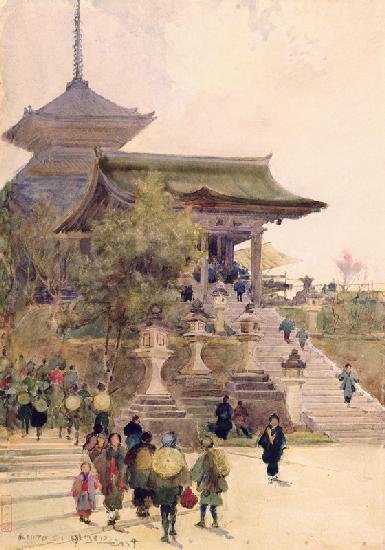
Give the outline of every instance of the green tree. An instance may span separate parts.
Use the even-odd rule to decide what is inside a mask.
[[[16,277],[15,279],[16,265],[14,255],[12,236],[13,228],[13,223],[10,208],[10,204],[12,188],[12,183],[7,183],[0,192],[0,312],[3,318],[14,315],[15,297],[15,293]]]
[[[185,212],[178,212],[171,206],[171,200],[158,173],[151,173],[145,179],[138,183],[136,197],[135,207],[127,211],[108,211],[103,220],[93,227],[91,253],[84,260],[78,271],[78,290],[81,298],[71,315],[78,312],[77,325],[87,318],[91,320],[102,317],[106,320],[106,334],[105,353],[108,354],[111,329],[116,331],[115,357],[120,346],[122,333],[126,327],[132,327],[144,320],[151,306],[156,304],[163,307],[175,300],[175,283],[180,273],[189,261],[196,258],[198,254],[196,246],[200,231]]]

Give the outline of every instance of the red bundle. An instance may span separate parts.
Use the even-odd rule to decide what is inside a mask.
[[[198,500],[197,496],[193,493],[190,487],[187,487],[184,491],[182,495],[180,503],[184,508],[191,509],[197,504]]]

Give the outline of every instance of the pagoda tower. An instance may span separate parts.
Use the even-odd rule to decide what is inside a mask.
[[[154,112],[142,114],[135,108],[122,107],[94,92],[83,78],[83,63],[80,9],[80,0],[76,0],[74,20],[74,50],[73,79],[67,84],[65,92],[40,109],[25,108],[23,117],[3,134],[3,138],[8,142],[33,153],[31,161],[19,172],[14,180],[14,201],[17,207],[25,213],[36,203],[50,204],[60,216],[76,205],[84,193],[95,163],[95,150],[117,151],[154,120]]]

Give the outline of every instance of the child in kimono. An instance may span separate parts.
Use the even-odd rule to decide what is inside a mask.
[[[264,431],[264,432],[259,440],[258,445],[264,449],[262,457],[263,462],[267,465],[267,475],[269,483],[278,480],[278,464],[281,458],[286,445],[285,437],[282,429],[279,423],[280,421],[278,415],[274,413],[269,418],[269,424]]]
[[[90,517],[95,507],[95,503],[96,489],[100,486],[98,481],[91,472],[91,465],[87,462],[83,462],[81,466],[81,471],[79,475],[74,478],[72,490],[72,495],[75,501],[77,513],[78,513],[80,521],[87,524],[91,524]]]

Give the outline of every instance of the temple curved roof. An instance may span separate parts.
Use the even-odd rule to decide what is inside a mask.
[[[204,157],[120,152],[107,154],[100,159],[99,164],[100,168],[114,183],[130,193],[134,194],[137,181],[149,171],[156,171],[160,172],[167,188],[173,196],[183,202],[198,203],[203,199],[212,203],[218,202],[247,203],[248,205],[302,207],[310,212],[319,210],[326,207],[325,203],[299,196],[286,189],[274,179],[271,173],[269,161],[272,156],[251,158],[225,157]]]

